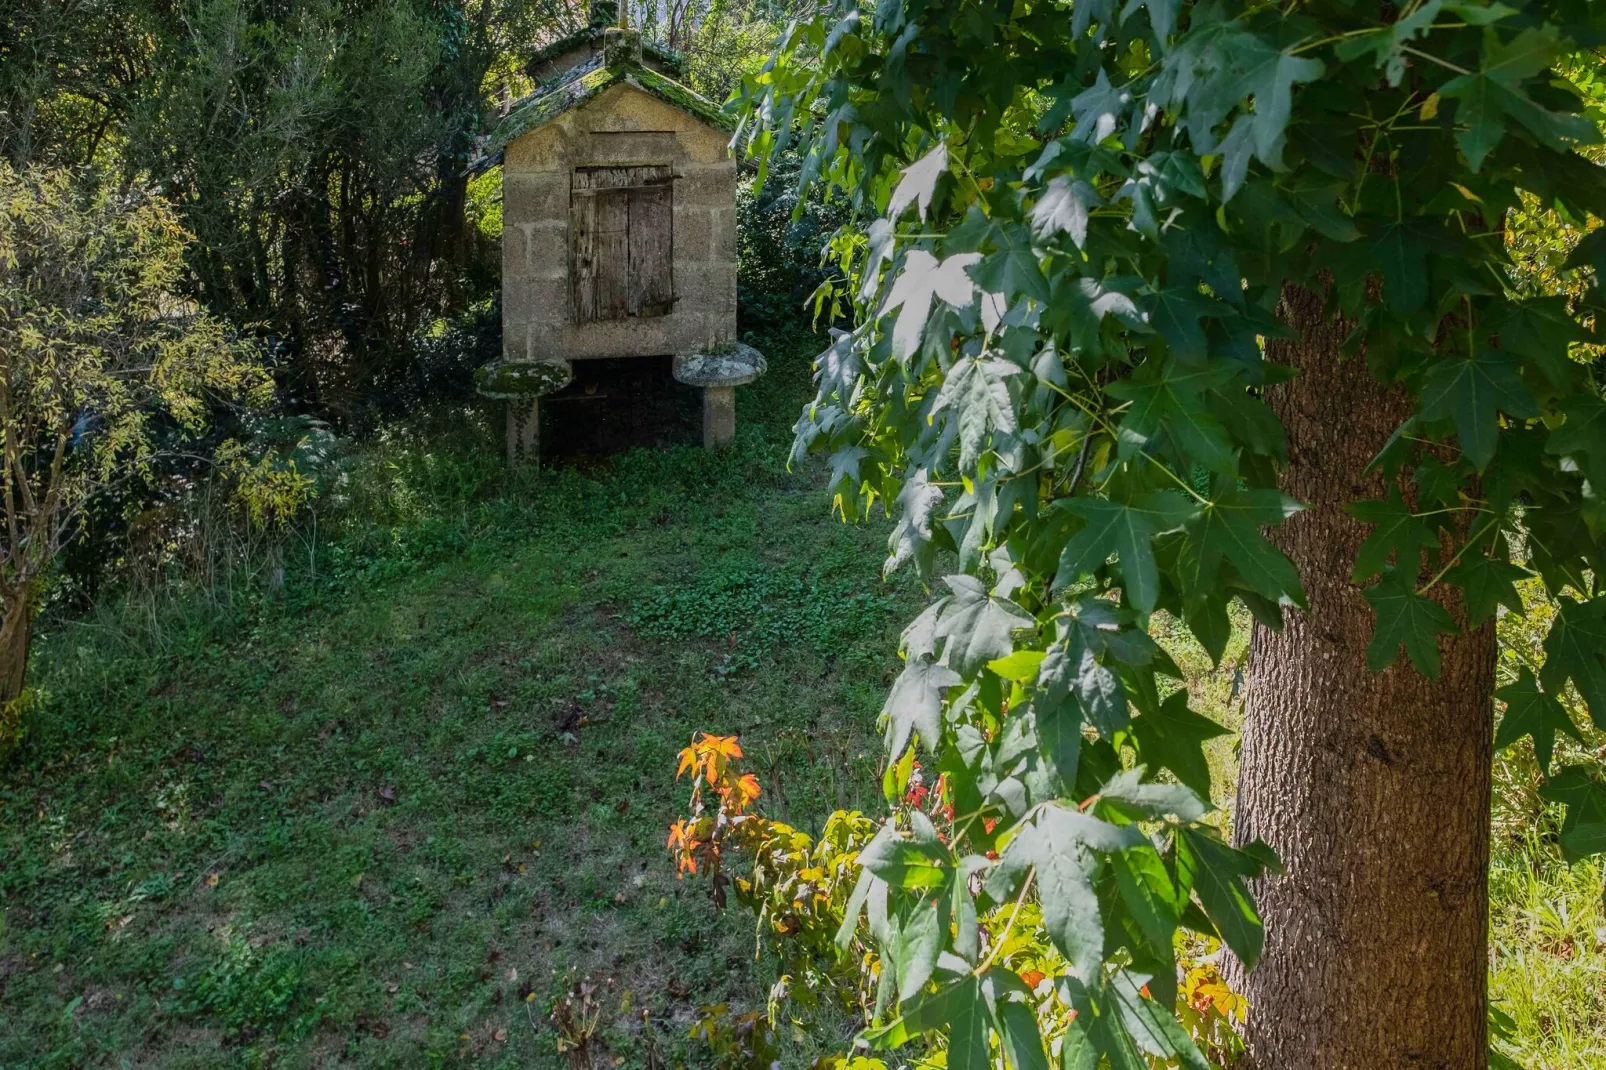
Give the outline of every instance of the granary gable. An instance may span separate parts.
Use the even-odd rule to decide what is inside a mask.
[[[735,130],[735,118],[715,103],[669,76],[668,71],[680,72],[684,65],[677,52],[644,42],[638,32],[607,26],[592,26],[545,47],[530,64],[530,71],[547,70],[553,72],[535,91],[514,104],[492,132],[484,164],[500,164],[503,151],[514,139],[544,126],[591,101],[621,82],[648,94],[723,131]]]

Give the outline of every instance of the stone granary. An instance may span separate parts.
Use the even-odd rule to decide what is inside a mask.
[[[592,26],[541,50],[529,66],[540,88],[513,106],[493,133],[486,162],[503,166],[503,354],[475,375],[480,393],[508,401],[508,448],[510,465],[538,460],[541,397],[566,387],[573,377],[572,361],[601,358],[672,356],[675,378],[704,390],[704,445],[726,444],[734,434],[734,387],[755,380],[766,369],[762,355],[736,341],[736,168],[728,147],[732,122],[717,106],[672,78],[681,68],[677,54],[642,42],[638,32],[599,24],[612,19],[611,5],[596,4]]]

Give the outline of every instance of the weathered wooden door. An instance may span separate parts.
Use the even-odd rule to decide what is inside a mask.
[[[574,171],[571,203],[571,286],[573,318],[577,324],[613,319],[666,315],[673,306],[672,243],[672,178],[670,166],[580,167]]]

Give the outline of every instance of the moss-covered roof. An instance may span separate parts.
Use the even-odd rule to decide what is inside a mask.
[[[529,59],[526,69],[534,78],[540,65],[559,58],[571,52],[584,47],[596,48],[601,44],[607,27],[599,25],[592,25],[564,36],[537,50]],[[684,76],[686,72],[686,56],[679,51],[648,39],[642,39],[642,51],[676,74]]]
[[[515,104],[494,130],[486,147],[487,165],[499,162],[503,149],[517,137],[546,125],[560,116],[585,104],[616,84],[629,84],[713,126],[728,130],[735,130],[735,118],[712,101],[678,82],[644,66],[629,62],[619,62],[612,66],[602,66],[599,59],[576,69],[572,76]]]

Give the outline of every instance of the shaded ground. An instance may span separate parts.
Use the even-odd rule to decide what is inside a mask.
[[[472,476],[478,461],[424,460],[404,441],[351,478],[388,481],[398,524],[353,526],[300,572],[292,551],[284,600],[212,596],[142,614],[138,605],[48,629],[37,676],[50,695],[36,740],[0,791],[0,1066],[551,1065],[559,1060],[547,1009],[574,979],[594,982],[608,1058],[644,1066],[649,1045],[675,1056],[701,1004],[762,998],[748,919],[717,916],[701,887],[676,882],[662,846],[683,799],[673,759],[695,729],[743,734],[774,811],[807,825],[839,804],[870,804],[879,747],[873,720],[895,664],[896,633],[924,594],[877,578],[884,528],[842,526],[809,480],[784,474],[784,417],[760,394],[735,454],[711,459],[695,448],[639,452],[584,472],[569,468],[524,488],[491,485],[409,521],[404,499],[438,503]]]

